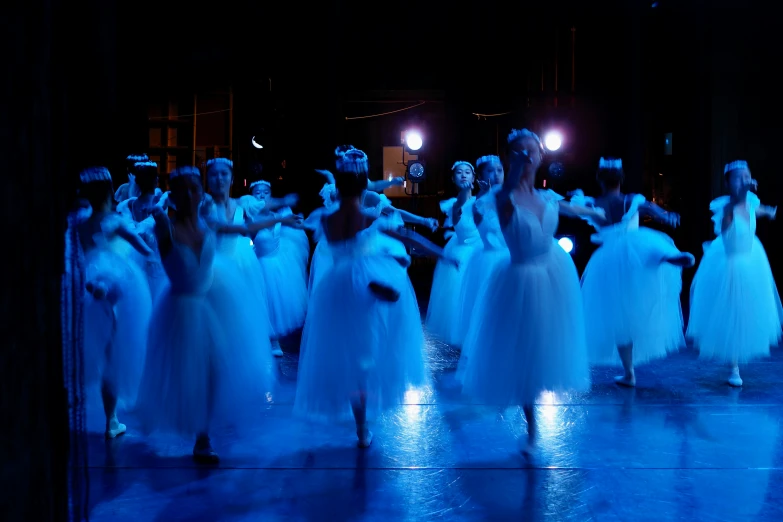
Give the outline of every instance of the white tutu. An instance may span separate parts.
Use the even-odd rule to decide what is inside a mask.
[[[273,337],[282,337],[298,329],[303,325],[306,313],[308,300],[307,283],[300,264],[300,253],[288,248],[283,248],[282,230],[288,228],[278,224],[273,227],[259,231],[253,242],[253,247],[265,281],[268,313]]]
[[[460,320],[462,308],[460,299],[465,278],[464,268],[458,269],[451,264],[438,262],[434,273],[426,319],[427,330],[442,341],[454,346],[461,346],[464,340],[461,336]],[[472,208],[475,198],[471,198],[463,207],[460,220],[455,227],[455,232],[444,248],[444,254],[459,261],[461,267],[465,267],[473,254],[483,246],[473,219]],[[441,202],[441,209],[448,217],[443,227],[451,226],[451,212],[456,198]]]
[[[90,294],[85,295],[85,340],[84,345],[85,374],[87,385],[105,380],[111,384],[119,399],[129,408],[135,402],[147,350],[147,334],[152,311],[152,302],[146,278],[142,270],[129,256],[130,252],[112,247],[100,246],[85,255],[87,283],[101,286],[110,293],[105,299],[96,299]],[[115,239],[109,243],[116,245],[121,240]]]
[[[663,357],[685,345],[680,295],[682,287],[681,268],[661,261],[681,254],[670,237],[660,232],[639,226],[638,208],[644,201],[644,196],[636,195],[626,215],[620,223],[599,230],[592,240],[601,245],[593,254],[585,269],[582,279],[582,295],[584,300],[588,353],[593,364],[621,365],[617,347],[632,344],[634,364],[640,364]]]
[[[725,233],[720,234],[720,228],[723,217],[723,208],[729,202],[727,197],[719,198],[711,204],[718,237],[705,247],[705,252],[694,278],[691,289],[690,315],[687,333],[700,351],[700,356],[730,363],[742,363],[756,358],[770,356],[770,346],[776,346],[781,338],[781,324],[783,316],[780,299],[765,250],[755,234],[755,212],[760,203],[756,195],[749,192],[747,206],[751,219],[750,223],[740,215],[735,215],[733,223]]]
[[[323,277],[313,292],[303,334],[294,413],[312,418],[327,420],[352,419],[351,401],[359,398],[363,392],[366,396],[368,417],[400,404],[409,387],[424,384],[423,347],[420,320],[416,317],[415,300],[406,271],[394,258],[378,253],[377,231],[369,228],[350,241],[329,245],[333,255],[333,265]],[[400,299],[394,303],[379,300],[369,289],[370,282],[379,282],[400,291]]]
[[[475,314],[483,308],[483,298],[491,275],[497,268],[499,264],[509,259],[509,254],[500,227],[495,202],[495,197],[500,186],[475,201],[475,210],[481,214],[482,218],[478,228],[483,248],[476,249],[465,266],[461,267],[464,281],[459,299],[460,305],[460,310],[458,326],[458,335],[459,339],[465,339]],[[463,347],[461,359],[468,358],[467,354]]]
[[[280,251],[288,258],[295,260],[302,273],[305,283],[307,282],[307,266],[310,255],[310,242],[308,236],[304,230],[294,228],[285,226],[281,228],[280,245]],[[280,216],[286,216],[294,214],[288,206],[280,210]]]
[[[464,369],[463,388],[465,393],[484,403],[500,405],[532,404],[543,391],[581,391],[589,389],[590,379],[585,342],[583,307],[576,268],[571,258],[557,244],[553,237],[558,221],[557,195],[546,191],[543,195],[548,201],[542,223],[528,211],[517,208],[504,234],[512,260],[501,263],[491,277],[482,309],[477,311],[464,345],[471,355]]]
[[[149,337],[149,350],[140,392],[137,411],[145,429],[171,431],[188,436],[208,431],[213,423],[230,423],[241,427],[244,418],[260,408],[273,383],[270,343],[267,334],[257,335],[258,320],[253,296],[246,291],[246,283],[232,262],[215,251],[215,235],[207,234],[200,257],[187,247],[175,243],[172,251],[164,261],[172,283],[157,303]]]

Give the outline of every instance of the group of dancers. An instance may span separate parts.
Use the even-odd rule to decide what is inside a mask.
[[[303,326],[294,413],[311,419],[354,420],[359,447],[370,447],[373,437],[367,420],[402,403],[407,390],[427,384],[422,320],[408,273],[410,246],[438,258],[425,325],[431,334],[462,350],[457,373],[465,394],[485,403],[522,406],[529,430],[521,452],[532,457],[537,435],[533,404],[541,392],[585,391],[590,387],[590,364],[621,364],[625,373],[615,379],[620,386],[636,386],[634,365],[663,357],[684,345],[681,271],[696,264],[693,255],[678,250],[669,236],[640,225],[640,215],[677,227],[680,219],[637,194],[622,194],[622,160],[601,158],[597,176],[603,194],[591,199],[578,190],[567,199],[549,190],[535,189],[535,180],[545,152],[537,135],[525,129],[509,133],[507,169],[496,155],[480,157],[475,166],[460,160],[451,168],[459,196],[441,203],[450,237],[443,250],[404,226],[409,222],[437,231],[438,221],[399,210],[379,191],[401,180],[370,182],[368,155],[352,146],[337,147],[333,173],[324,169],[323,206],[305,219],[293,212],[297,197],[272,198],[268,181],[251,183],[252,196],[230,198],[234,164],[220,157],[206,163],[207,195],[199,169],[185,166],[170,173],[170,193],[157,190],[157,165],[144,156],[129,156],[129,182],[114,193],[111,175],[104,167],[82,172],[79,234],[86,261],[85,351],[90,380],[100,383],[108,439],[126,432],[116,415],[119,400],[135,412],[142,431],[165,430],[196,438],[193,454],[198,461],[218,461],[208,433],[216,423],[240,424],[274,389],[273,355],[282,355],[279,339]],[[780,339],[783,310],[765,251],[754,233],[757,217],[774,218],[777,210],[760,204],[746,161],[727,163],[724,174],[730,194],[712,202],[716,239],[706,246],[691,289],[691,310],[687,333],[702,355],[730,365],[729,385],[742,386],[738,364],[766,355]],[[597,229],[592,241],[599,245],[580,279],[571,257],[559,247],[554,237],[560,215],[585,220]],[[309,245],[308,229],[316,242],[308,272]]]

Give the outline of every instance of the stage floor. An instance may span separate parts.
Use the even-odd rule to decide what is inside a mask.
[[[783,358],[778,350],[771,360],[749,365],[744,371],[745,388],[733,389],[724,384],[726,369],[698,361],[692,350],[638,369],[638,389],[621,389],[612,383],[613,369],[593,369],[593,391],[583,395],[542,396],[536,411],[541,426],[540,455],[532,467],[518,453],[517,439],[526,430],[520,409],[471,404],[461,396],[454,378],[458,352],[431,340],[427,342],[433,385],[410,392],[405,403],[372,426],[376,438],[370,450],[358,450],[353,426],[313,424],[291,417],[298,355],[289,353],[279,362],[281,387],[273,399],[243,417],[241,437],[228,430],[214,432],[213,442],[222,459],[217,467],[195,465],[191,458],[192,440],[160,436],[145,439],[136,431],[132,414],[122,415],[129,433],[108,443],[102,437],[103,420],[99,402],[89,406],[89,502],[93,521],[311,521],[493,520],[706,521],[783,520],[783,463],[780,420],[783,415]]]

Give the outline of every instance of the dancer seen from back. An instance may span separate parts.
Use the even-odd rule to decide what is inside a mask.
[[[131,197],[117,205],[117,212],[128,220],[153,252],[142,261],[146,273],[152,297],[154,302],[163,290],[168,281],[159,255],[154,228],[155,221],[152,216],[153,209],[157,206],[161,206],[164,210],[168,208],[168,193],[162,193],[157,189],[158,171],[158,165],[153,162],[136,162],[133,169],[136,174],[136,182],[141,195],[137,197]]]
[[[258,319],[255,296],[247,288],[243,273],[238,273],[233,259],[218,248],[218,236],[248,236],[277,223],[275,218],[250,224],[236,223],[209,226],[201,217],[200,210],[204,198],[200,171],[194,167],[183,167],[170,174],[171,198],[176,210],[172,221],[160,207],[155,208],[156,235],[162,261],[171,283],[157,302],[149,334],[149,349],[139,394],[137,412],[146,429],[170,431],[186,436],[197,436],[192,455],[198,460],[213,462],[219,459],[211,444],[209,432],[215,422],[231,423],[240,428],[243,419],[264,402],[264,394],[271,390],[273,382],[271,357],[267,332],[256,333],[266,325]]]
[[[570,256],[559,247],[554,237],[558,224],[558,214],[603,220],[604,211],[566,202],[553,191],[535,189],[535,177],[542,160],[543,149],[537,135],[525,129],[512,131],[508,138],[509,150],[509,167],[502,187],[495,196],[500,226],[511,256],[499,265],[489,280],[482,308],[477,311],[467,340],[478,345],[464,347],[471,355],[463,374],[463,391],[483,403],[503,406],[522,405],[528,425],[528,437],[522,453],[529,458],[534,450],[537,434],[533,405],[542,391],[588,390],[590,385],[583,307],[576,268]],[[567,328],[553,326],[553,318]]]
[[[407,388],[424,384],[423,343],[418,312],[405,295],[412,291],[406,270],[397,258],[384,253],[376,237],[383,234],[436,255],[443,255],[439,249],[419,236],[403,229],[382,225],[372,226],[372,214],[363,207],[361,200],[367,186],[368,158],[362,151],[350,148],[340,151],[334,178],[339,197],[338,209],[322,216],[323,241],[327,241],[332,264],[313,291],[303,334],[294,413],[312,418],[331,421],[354,417],[359,447],[368,447],[373,440],[367,422],[370,415],[401,404]],[[420,334],[396,335],[396,331],[402,325],[416,322]]]
[[[126,173],[128,178],[128,182],[121,185],[116,191],[113,197],[118,204],[132,197],[138,197],[141,193],[141,189],[136,181],[135,164],[141,162],[149,162],[150,158],[145,154],[132,154],[127,156],[125,161],[126,165]],[[160,189],[155,189],[156,195],[161,193]]]
[[[128,408],[135,402],[147,347],[147,332],[150,320],[152,303],[146,278],[140,267],[133,259],[135,253],[145,257],[152,253],[130,224],[113,211],[113,186],[109,171],[101,166],[83,171],[80,176],[80,196],[87,206],[81,212],[81,222],[78,227],[79,237],[85,256],[87,294],[85,304],[85,361],[87,381],[100,383],[106,422],[105,434],[107,438],[114,438],[126,432],[126,425],[119,422],[117,415],[118,402],[123,401]]]
[[[447,228],[453,227],[454,232],[450,234],[445,249],[448,256],[459,259],[461,265],[466,265],[473,254],[483,246],[474,220],[473,207],[476,199],[472,194],[475,178],[473,166],[466,161],[457,161],[452,168],[452,180],[459,190],[458,197],[440,202],[441,209],[447,216],[443,226]],[[426,319],[427,330],[441,341],[454,346],[462,346],[463,340],[460,326],[461,300],[462,287],[466,281],[464,271],[459,271],[452,264],[440,263],[435,268]]]
[[[460,299],[461,311],[457,319],[460,330],[459,338],[465,339],[476,311],[483,308],[482,300],[489,279],[500,263],[508,260],[509,254],[499,223],[495,201],[497,192],[502,188],[504,177],[504,169],[499,157],[492,155],[479,158],[476,163],[480,190],[472,209],[473,219],[477,226],[480,235],[483,248],[477,249],[469,260],[464,270],[464,279]],[[469,344],[465,341],[461,355],[461,362],[457,377],[461,375],[465,362],[470,357],[464,348]],[[477,343],[470,343],[474,348]]]
[[[680,220],[679,214],[665,211],[639,194],[625,194],[620,191],[624,176],[621,160],[600,158],[597,178],[603,192],[599,198],[585,198],[580,191],[571,199],[603,209],[606,215],[605,223],[597,223],[588,219],[598,232],[592,236],[592,241],[600,246],[593,254],[585,269],[582,279],[582,293],[584,300],[588,351],[593,364],[622,364],[624,374],[615,378],[617,384],[633,387],[636,383],[634,365],[664,357],[684,345],[683,322],[680,300],[682,285],[681,269],[695,265],[694,257],[677,249],[672,239],[665,234],[639,225],[640,217],[649,217],[672,227],[678,227]]]
[[[752,178],[747,162],[740,160],[726,164],[723,174],[730,194],[716,199],[710,205],[713,216],[715,240],[705,245],[705,250],[691,287],[690,315],[687,333],[699,350],[701,358],[717,360],[730,366],[729,385],[738,387],[744,384],[739,371],[739,364],[770,355],[770,347],[780,342],[783,310],[778,292],[764,248],[755,234],[757,218],[775,219],[777,209],[761,204],[757,195],[752,192],[759,184]]]

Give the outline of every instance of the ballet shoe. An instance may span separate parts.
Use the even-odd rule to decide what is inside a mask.
[[[219,462],[219,456],[212,447],[210,439],[207,437],[201,437],[197,439],[193,449],[193,457],[197,462],[213,464]]]
[[[743,381],[740,376],[738,368],[733,368],[732,372],[727,381],[730,386],[737,387],[742,387]]]
[[[636,386],[636,382],[635,375],[632,375],[630,378],[624,375],[622,376],[618,376],[614,377],[614,382],[618,385],[626,387],[631,387],[631,388]]]
[[[278,340],[274,340],[271,344],[272,346],[272,352],[273,356],[278,357],[283,357],[284,353],[281,348]]]
[[[365,427],[360,427],[362,428],[357,428],[357,433],[358,441],[357,446],[360,448],[368,448],[372,443],[373,438],[373,434],[370,430]]]
[[[108,421],[105,433],[105,437],[108,439],[113,439],[125,433],[127,429],[126,425],[120,423],[115,415]]]

